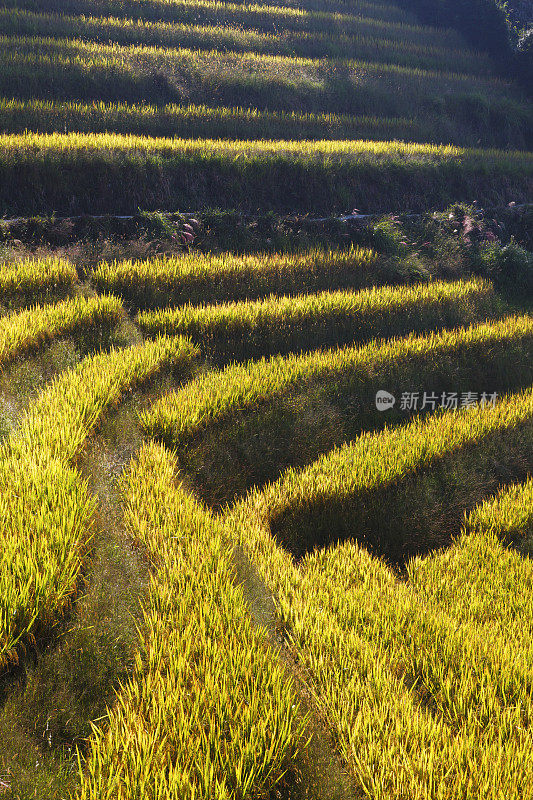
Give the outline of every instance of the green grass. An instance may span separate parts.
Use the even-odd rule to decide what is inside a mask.
[[[141,312],[137,317],[137,323],[145,335],[154,336],[162,333],[187,335],[199,344],[205,355],[224,361],[298,351],[320,347],[404,335],[412,331],[429,331],[482,319],[498,312],[498,302],[490,284],[474,279],[466,282],[436,282],[415,286],[372,288],[359,291],[335,291],[289,297],[271,296],[263,300],[202,306],[189,305],[163,310]]]

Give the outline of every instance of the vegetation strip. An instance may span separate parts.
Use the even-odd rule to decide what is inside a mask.
[[[448,146],[360,141],[282,141],[272,142],[160,139],[106,134],[0,135],[0,207],[12,216],[50,209],[57,211],[129,213],[142,204],[146,209],[171,207],[178,195],[183,207],[231,207],[243,210],[270,209],[333,214],[346,211],[347,197],[359,196],[364,211],[406,210],[405,187],[409,186],[410,208],[414,211],[422,209],[413,186],[423,187],[424,208],[433,203],[443,208],[462,191],[466,199],[481,189],[488,205],[509,202],[509,188],[502,175],[513,179],[512,197],[517,203],[527,197],[533,178],[533,156],[529,153],[471,150]],[[201,182],[191,181],[191,175],[203,176]],[[105,180],[106,190],[99,190],[100,182]]]
[[[532,633],[530,609],[533,595],[533,562],[519,553],[525,549],[530,555],[533,536],[533,479],[529,478],[524,483],[506,486],[496,495],[486,500],[467,516],[461,535],[452,547],[427,558],[415,558],[408,567],[410,581],[425,603],[443,608],[460,624],[482,626],[491,639],[496,634],[521,647],[528,648]],[[510,543],[516,544],[519,549],[506,547]]]
[[[294,690],[275,652],[268,644],[266,631],[253,625],[241,588],[236,586],[230,547],[224,538],[222,525],[191,496],[176,479],[176,465],[170,454],[156,444],[147,444],[123,478],[126,524],[135,542],[145,549],[154,569],[146,606],[141,648],[132,680],[121,689],[104,728],[95,727],[82,777],[81,800],[141,796],[145,798],[233,798],[255,796],[276,782],[294,754],[301,733]]]
[[[92,283],[98,291],[111,291],[122,297],[134,308],[145,308],[171,305],[213,303],[228,300],[254,299],[276,293],[287,295],[346,285],[358,287],[371,285],[380,279],[376,253],[367,248],[354,247],[344,250],[311,250],[293,254],[264,254],[240,256],[230,253],[217,254],[193,252],[169,258],[156,258],[144,261],[125,261],[100,264],[91,276]]]
[[[284,615],[294,626],[293,641],[326,718],[331,721],[342,755],[357,777],[362,793],[370,797],[464,797],[466,785],[474,796],[497,798],[503,793],[518,799],[517,788],[527,781],[527,751],[533,739],[526,722],[531,712],[531,668],[523,654],[510,647],[503,636],[495,641],[472,625],[462,627],[441,608],[427,605],[409,585],[398,583],[390,570],[352,542],[306,557],[293,584],[285,576]]]
[[[210,371],[186,385],[178,392],[164,396],[148,411],[142,415],[144,429],[152,435],[158,435],[175,444],[188,439],[207,427],[229,419],[235,414],[256,410],[259,405],[294,391],[311,387],[313,383],[334,384],[336,394],[357,388],[359,395],[364,392],[365,380],[374,388],[374,380],[381,385],[385,376],[390,377],[394,364],[400,378],[408,368],[409,358],[428,358],[428,365],[445,352],[453,360],[460,348],[486,342],[486,349],[491,352],[496,342],[509,343],[516,336],[521,346],[533,328],[533,323],[529,317],[508,319],[422,337],[410,336],[387,343],[373,342],[360,348],[353,347],[266,359],[228,366],[222,371]],[[524,383],[528,382],[527,368],[525,363],[517,368],[526,368]],[[420,370],[420,362],[413,361],[413,368]],[[484,363],[480,370],[482,375],[486,375]],[[526,363],[528,358],[527,350],[522,357]]]
[[[96,327],[109,327],[117,323],[124,313],[121,301],[113,297],[100,296],[95,298],[76,297],[56,304],[37,306],[0,318],[0,369],[6,364],[30,349],[41,346],[55,338],[67,334],[73,334]]]
[[[229,152],[236,156],[275,155],[312,159],[344,157],[354,162],[379,156],[393,160],[409,157],[422,163],[446,161],[457,162],[466,167],[486,159],[490,165],[503,171],[509,167],[533,169],[533,154],[526,151],[502,151],[495,149],[462,148],[450,145],[439,145],[408,143],[396,141],[380,142],[362,140],[354,141],[300,141],[288,140],[268,141],[238,140],[232,141],[190,140],[175,138],[140,137],[115,134],[36,134],[29,132],[25,134],[1,135],[0,147],[4,157],[17,153],[22,154],[28,149],[35,148],[42,154],[65,153],[82,151],[95,152],[106,150],[121,152],[136,151],[156,152],[160,157],[182,152],[192,154],[211,150],[213,154]]]
[[[287,31],[270,33],[230,26],[151,22],[113,17],[77,16],[42,14],[4,9],[0,11],[0,31],[3,35],[78,38],[107,44],[110,40],[119,45],[142,45],[161,47],[184,47],[196,49],[259,53],[317,58],[322,57],[372,59],[379,48],[381,62],[427,69],[462,71],[474,75],[480,75],[490,70],[490,63],[487,57],[477,53],[405,41],[391,38],[379,30],[372,35],[361,33],[347,35],[343,33],[328,34],[323,32],[295,32]]]
[[[522,550],[525,544],[530,552],[533,533],[533,480],[530,476],[524,483],[505,486],[494,496],[484,501],[466,516],[462,532],[451,548],[441,551],[430,557],[413,559],[408,568],[410,581],[426,603],[444,607],[459,623],[482,625],[488,636],[501,635],[509,642],[528,648],[531,631],[529,608],[531,604],[533,577],[531,559],[522,557],[518,550],[504,546],[514,542]]]
[[[17,301],[18,303],[29,302],[48,297],[56,298],[69,294],[73,289],[77,281],[77,274],[73,265],[64,259],[51,257],[42,259],[27,259],[17,262],[7,262],[3,264],[0,273],[0,296],[3,303]]]
[[[162,106],[148,104],[106,103],[67,103],[42,100],[20,100],[1,98],[0,103],[0,131],[7,133],[22,133],[28,130],[41,133],[70,132],[115,133],[163,137],[204,138],[208,136],[225,139],[338,139],[343,138],[384,140],[401,139],[418,142],[432,142],[435,135],[431,125],[400,117],[355,116],[324,113],[316,114],[301,112],[272,112],[249,108],[215,106],[166,104]],[[449,142],[461,145],[475,145],[476,138],[450,134]]]
[[[363,800],[533,800],[533,561],[533,481],[533,232],[525,204],[533,194],[533,30],[521,37],[498,0],[69,0],[1,0],[0,17],[0,262],[0,447],[0,653],[0,794],[86,800]],[[72,258],[78,269],[54,257],[11,265],[21,255],[50,245]],[[155,340],[81,360],[86,352],[144,338]],[[513,0],[509,13],[523,24],[533,0]],[[136,384],[159,398],[147,412]],[[45,354],[25,359],[27,352],[52,342]],[[114,476],[141,445],[119,483]]]
[[[26,35],[18,36],[0,34],[0,42],[4,48],[3,59],[6,66],[12,63],[19,63],[21,67],[25,63],[43,64],[50,63],[50,56],[56,55],[59,66],[65,67],[70,63],[75,64],[84,56],[92,56],[94,62],[100,65],[124,62],[124,66],[132,63],[132,56],[143,57],[149,63],[153,61],[166,62],[168,67],[178,66],[184,58],[193,62],[192,68],[200,64],[206,69],[212,69],[223,75],[230,65],[248,66],[254,64],[257,68],[263,64],[263,70],[270,79],[275,66],[283,77],[288,78],[290,71],[297,72],[298,67],[306,67],[310,71],[331,70],[333,66],[342,67],[349,72],[365,69],[360,78],[376,77],[381,69],[383,78],[394,74],[400,81],[402,77],[418,78],[422,88],[435,82],[466,84],[470,81],[475,85],[483,86],[500,96],[504,87],[517,99],[520,95],[511,83],[500,79],[491,74],[473,75],[468,72],[459,72],[452,60],[452,70],[424,69],[414,65],[405,66],[381,61],[369,62],[352,57],[336,59],[246,51],[242,52],[230,50],[221,52],[215,48],[158,46],[143,44],[125,45],[86,41],[82,38]]]
[[[531,459],[533,431],[533,390],[529,390],[505,397],[493,407],[488,405],[441,413],[378,433],[365,433],[352,443],[346,444],[321,457],[301,472],[290,469],[277,482],[266,489],[262,500],[267,518],[276,534],[295,553],[300,554],[315,545],[355,535],[396,560],[447,543],[454,526],[458,527],[464,509],[470,508],[499,487],[502,474],[518,480],[532,468]]]
[[[308,6],[275,5],[266,3],[243,3],[214,0],[176,0],[170,4],[167,0],[151,0],[143,2],[136,0],[46,0],[5,0],[4,5],[13,10],[22,8],[32,11],[90,15],[123,17],[147,21],[186,22],[207,21],[221,24],[234,24],[245,25],[248,21],[253,27],[275,29],[278,23],[289,29],[293,27],[337,30],[339,25],[345,30],[366,20],[380,24],[395,26],[399,24],[409,30],[427,31],[432,36],[452,46],[461,42],[460,38],[453,30],[441,31],[412,24],[413,19],[396,5],[359,3],[349,9],[355,13],[347,14],[345,3],[340,3],[325,11],[325,3],[319,2],[320,11],[314,10]]]
[[[224,360],[253,357],[367,340],[374,338],[388,338],[416,331],[429,331],[478,320],[497,313],[498,305],[490,284],[475,279],[464,282],[440,282],[397,288],[386,287],[366,289],[359,292],[346,291],[326,292],[289,298],[273,296],[261,301],[222,304],[196,307],[188,305],[173,309],[144,312],[138,315],[137,321],[144,334],[153,336],[164,332],[188,335],[202,344],[202,350],[208,354],[215,354]]]
[[[507,639],[506,630],[516,597],[518,612],[528,604],[529,562],[500,548],[491,538],[498,528],[531,525],[531,482],[513,488],[471,515],[466,530],[477,528],[478,543],[468,550],[474,536],[466,536],[442,556],[436,555],[437,570],[430,559],[421,559],[408,569],[413,583],[399,582],[391,570],[356,543],[349,542],[307,555],[297,566],[271,535],[269,521],[282,481],[262,494],[254,492],[224,518],[228,530],[249,554],[276,599],[294,651],[307,675],[309,685],[363,794],[381,800],[392,797],[463,798],[467,792],[495,799],[504,794],[517,799],[527,782],[527,752],[533,740],[528,723],[533,699],[529,639],[525,636],[517,653],[517,641]],[[303,471],[302,490],[321,491],[322,477],[317,474],[312,489]],[[491,630],[479,626],[481,606],[494,621]],[[472,603],[477,587],[486,595],[480,604]],[[527,398],[523,396],[508,400],[506,411]],[[458,625],[457,606],[461,605],[463,625]],[[447,587],[448,563],[452,569],[450,591]],[[474,588],[470,590],[470,568],[474,567]],[[497,571],[493,591],[492,580],[483,579]],[[469,556],[477,548],[477,558],[472,565]],[[453,608],[453,594],[462,601]],[[468,549],[457,557],[460,546]]]
[[[3,533],[0,551],[0,659],[4,666],[16,657],[15,645],[31,638],[54,623],[75,592],[78,575],[91,533],[94,501],[88,494],[86,483],[73,465],[87,437],[97,424],[104,410],[117,403],[126,390],[150,378],[165,367],[174,365],[186,371],[196,351],[186,340],[162,338],[140,346],[86,358],[75,368],[53,381],[33,404],[14,434],[0,445],[0,520]]]
[[[377,62],[351,59],[311,58],[234,50],[124,46],[45,37],[20,37],[0,36],[0,95],[11,97],[69,102],[110,102],[146,103],[162,105],[179,103],[245,107],[274,112],[290,111],[365,116],[375,115],[378,106],[382,117],[411,117],[428,129],[433,140],[448,141],[449,131],[483,146],[526,150],[531,144],[531,110],[511,84],[496,80],[486,71],[479,75],[422,68],[437,65],[434,55],[407,50],[392,43],[377,49],[367,40],[358,45],[362,54],[382,53]],[[454,68],[465,66],[458,57],[454,62]],[[213,139],[217,131],[214,126],[207,136]],[[485,101],[480,105],[480,93]]]

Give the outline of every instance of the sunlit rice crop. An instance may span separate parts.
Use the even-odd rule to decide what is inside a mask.
[[[71,292],[77,280],[76,268],[68,261],[58,258],[47,258],[45,259],[26,259],[19,261],[2,263],[0,271],[0,297],[3,302],[16,300],[20,303],[34,300],[38,298],[62,296]]]
[[[144,430],[151,435],[160,437],[170,446],[177,447],[207,428],[228,421],[242,414],[251,414],[263,404],[273,403],[292,393],[308,392],[319,386],[334,399],[350,397],[357,402],[357,413],[351,408],[351,415],[359,418],[362,425],[365,419],[383,416],[383,412],[375,410],[374,399],[376,392],[385,385],[400,398],[402,388],[412,393],[425,384],[436,389],[437,380],[442,386],[493,386],[499,381],[498,375],[505,372],[505,385],[509,386],[515,378],[527,385],[532,382],[531,349],[533,345],[533,321],[528,316],[487,323],[423,336],[412,335],[385,343],[374,341],[365,346],[307,353],[230,365],[222,371],[210,371],[187,384],[178,391],[164,396],[142,415]]]
[[[296,657],[307,675],[308,684],[364,797],[463,798],[467,785],[474,796],[519,798],[529,784],[527,752],[532,742],[527,721],[531,712],[531,671],[527,638],[507,640],[506,628],[516,602],[524,611],[527,605],[529,564],[489,543],[465,536],[458,556],[454,545],[447,556],[419,560],[409,570],[410,582],[399,581],[392,570],[353,541],[311,553],[297,566],[272,536],[270,526],[279,504],[315,503],[319,493],[325,503],[334,500],[334,494],[344,481],[386,483],[393,474],[406,475],[407,461],[423,463],[443,447],[452,450],[465,437],[483,447],[483,439],[494,425],[514,426],[531,413],[531,391],[505,400],[495,409],[478,409],[456,415],[449,414],[362,439],[319,460],[314,466],[299,473],[292,471],[262,493],[256,491],[226,515],[226,525],[257,566],[264,581],[274,593]],[[508,516],[517,500],[521,510],[514,517],[525,521],[524,506],[531,508],[530,482],[498,497]],[[492,501],[470,517],[469,530],[482,518],[494,518]],[[365,449],[372,442],[382,443],[378,458]],[[366,451],[360,462],[350,456],[343,471],[342,458]],[[404,443],[398,450],[389,448],[393,439]],[[474,568],[474,586],[470,589],[470,568]]]
[[[366,31],[368,26],[361,22],[362,33],[341,33],[279,31],[273,34],[239,27],[144,21],[114,17],[74,16],[44,14],[4,9],[0,11],[0,32],[5,35],[33,35],[90,40],[105,44],[112,41],[120,45],[139,45],[227,50],[292,56],[373,59],[378,51],[382,62],[433,69],[460,70],[478,75],[491,67],[486,56],[466,51],[405,40],[403,27],[390,30],[383,35],[379,29],[371,36]],[[400,38],[389,38],[392,34],[400,34]]]
[[[161,447],[149,443],[131,465],[122,482],[126,525],[137,546],[144,548],[154,568],[141,633],[141,648],[132,680],[118,691],[117,702],[103,726],[95,727],[82,773],[81,800],[141,796],[145,798],[212,798],[229,799],[257,795],[275,783],[297,748],[301,730],[292,682],[281,665],[277,652],[269,646],[266,632],[253,624],[241,587],[236,585],[230,545],[225,539],[222,525],[180,485],[173,457]]]
[[[109,327],[117,323],[123,313],[122,303],[117,298],[103,296],[89,299],[78,297],[54,304],[38,306],[8,315],[0,318],[0,369],[7,363],[30,349],[38,347],[62,335],[81,333],[100,326]]]
[[[118,261],[100,264],[92,274],[92,283],[98,291],[111,291],[121,296],[136,308],[182,304],[200,304],[228,300],[251,299],[271,294],[293,294],[343,286],[359,287],[377,284],[380,280],[379,264],[377,254],[369,248],[352,247],[342,250],[329,250],[315,249],[293,254],[276,253],[272,254],[240,255],[229,253],[218,254],[193,252],[165,258],[157,257],[141,261]],[[143,321],[153,319],[154,325],[159,317],[143,317]]]
[[[53,623],[75,593],[78,575],[91,533],[95,502],[88,492],[86,482],[72,465],[87,437],[97,424],[103,412],[117,402],[127,389],[147,380],[167,365],[181,365],[186,372],[195,353],[193,347],[182,339],[162,339],[140,346],[86,358],[77,367],[54,380],[34,402],[14,433],[0,445],[0,520],[3,531],[0,552],[0,658],[3,663],[16,657],[15,647],[22,640],[28,640]]]
[[[337,291],[297,296],[293,298],[272,296],[264,300],[203,306],[183,306],[166,310],[141,312],[136,319],[144,334],[177,333],[187,335],[200,344],[205,353],[215,352],[223,359],[267,355],[279,352],[286,352],[408,334],[412,331],[428,331],[481,319],[497,310],[498,305],[490,285],[477,280],[462,282],[436,282],[424,285],[364,289],[360,292]]]

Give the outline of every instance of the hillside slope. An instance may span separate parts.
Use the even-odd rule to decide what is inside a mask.
[[[494,204],[529,198],[532,186],[533,109],[518,88],[497,76],[487,55],[470,50],[457,32],[420,26],[412,15],[395,3],[333,0],[251,4],[205,0],[167,2],[163,0],[4,0],[0,10],[0,211],[9,215],[55,211],[62,214],[91,211],[125,213],[137,209],[230,207],[325,213],[343,210],[392,211],[482,198]],[[433,145],[438,147],[400,148],[395,140]],[[294,145],[303,139],[332,144]],[[521,152],[509,154],[487,152],[493,148]],[[26,130],[49,135],[41,138],[25,135]],[[99,134],[91,138],[78,137],[77,133]],[[369,149],[367,141],[382,143]]]

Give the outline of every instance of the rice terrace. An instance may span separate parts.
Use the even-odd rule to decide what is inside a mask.
[[[93,0],[0,0],[0,800],[533,800],[533,0]]]

